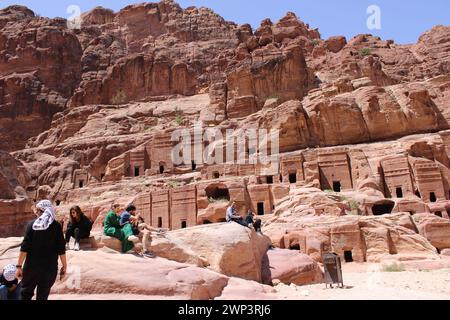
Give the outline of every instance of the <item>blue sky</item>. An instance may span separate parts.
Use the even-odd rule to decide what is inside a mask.
[[[314,27],[318,27],[323,39],[335,35],[343,35],[349,38],[361,33],[369,33],[377,35],[385,39],[392,39],[399,43],[415,43],[420,34],[438,24],[450,25],[450,0],[344,0],[340,1],[334,0],[179,0],[178,3],[184,8],[191,6],[204,6],[209,7],[226,19],[238,23],[249,23],[254,27],[258,27],[261,20],[267,17],[275,22],[282,17],[289,11],[295,12],[300,19]],[[70,5],[80,6],[82,13],[96,6],[102,6],[110,8],[116,11],[129,4],[143,1],[115,0],[0,0],[0,8],[15,4],[26,5],[41,16],[70,18],[71,14],[66,11]],[[377,5],[381,11],[381,29],[368,29],[366,22],[369,16],[366,11],[370,5]]]

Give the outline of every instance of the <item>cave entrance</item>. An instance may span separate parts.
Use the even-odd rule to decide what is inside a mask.
[[[397,187],[396,190],[396,194],[397,198],[403,198],[403,191],[401,187]]]
[[[214,179],[218,179],[220,176],[219,172],[215,171],[216,172],[212,172],[214,173],[212,174]]]
[[[192,160],[191,163],[192,172],[193,171],[195,171],[197,167],[196,162]]]
[[[291,184],[295,184],[297,181],[297,177],[296,173],[290,173],[289,176],[289,181]]]
[[[162,217],[158,217],[158,228],[162,228]]]
[[[186,220],[182,220],[181,223],[181,227],[182,229],[187,228],[187,221]]]
[[[443,216],[442,217],[442,212],[441,211],[438,211],[434,212],[435,215],[442,218]]]
[[[294,243],[290,245],[289,248],[291,250],[296,250],[300,251],[301,249],[300,245],[298,243]]]
[[[162,174],[165,172],[165,166],[161,164],[159,166],[159,173]]]
[[[348,262],[353,262],[352,251],[344,251],[344,256],[345,262],[350,263]]]
[[[435,192],[430,192],[430,202],[437,202],[437,198]]]
[[[224,185],[215,185],[211,186],[208,186],[205,190],[206,195],[208,199],[219,201],[221,200],[224,201],[230,201],[230,196],[228,188]]]
[[[257,215],[264,215],[264,202],[258,202],[257,205]]]
[[[273,184],[273,176],[267,176],[266,179],[266,183],[269,184]]]
[[[84,186],[84,180],[79,180],[79,188],[83,188]]]
[[[134,176],[136,177],[140,176],[140,167],[136,166],[135,168],[134,166]]]
[[[208,220],[203,220],[203,224],[212,224],[212,222]]]
[[[394,209],[395,203],[393,202],[382,202],[384,203],[380,203],[373,205],[372,210],[373,215],[379,216],[380,215],[388,214],[392,213],[393,207]]]
[[[333,181],[333,188],[334,192],[341,192],[341,182],[339,181]]]

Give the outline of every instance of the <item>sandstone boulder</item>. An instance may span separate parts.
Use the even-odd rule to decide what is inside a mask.
[[[266,283],[271,283],[275,278],[286,284],[292,284],[300,285],[318,283],[323,281],[323,273],[317,263],[307,255],[295,250],[292,250],[275,248],[275,249],[268,250],[267,255],[268,257],[266,261],[267,265],[263,265],[263,281]]]
[[[228,282],[228,278],[215,272],[188,265],[175,262],[160,258],[150,259],[139,258],[133,255],[118,255],[99,250],[97,251],[90,251],[70,252],[68,258],[68,266],[77,266],[73,274],[69,273],[65,281],[57,283],[53,288],[52,293],[59,294],[110,294],[115,293],[144,295],[158,297],[165,297],[179,299],[211,299],[219,295]],[[74,284],[75,277],[77,272],[81,275],[78,289]]]
[[[416,221],[420,234],[424,236],[434,247],[441,250],[450,248],[450,222],[448,219],[444,219],[431,214],[427,214],[418,214],[414,216],[414,220]]]
[[[269,238],[257,233],[253,230],[239,225],[236,223],[221,223],[212,225],[205,225],[168,232],[166,236],[168,240],[155,240],[150,249],[157,255],[178,261],[196,263],[201,260],[208,265],[213,270],[225,275],[238,277],[249,280],[253,280],[261,282],[262,278],[261,268],[263,258],[270,244]]]

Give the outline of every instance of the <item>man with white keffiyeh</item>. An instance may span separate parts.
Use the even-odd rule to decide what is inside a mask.
[[[63,266],[60,271],[61,279],[66,274],[67,266],[65,251],[65,242],[61,224],[55,220],[55,211],[52,203],[48,200],[42,200],[37,203],[35,212],[37,216],[36,220],[30,222],[27,227],[23,241],[21,246],[21,250],[18,261],[16,274],[17,278],[22,278],[22,289],[21,294],[23,300],[30,300],[34,295],[35,288],[37,289],[36,296],[37,300],[47,300],[51,289],[56,280],[58,272],[58,255]]]

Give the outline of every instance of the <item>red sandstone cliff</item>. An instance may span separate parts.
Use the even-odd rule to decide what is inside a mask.
[[[17,233],[29,216],[31,200],[46,197],[59,202],[62,215],[70,204],[80,203],[99,227],[105,210],[112,200],[135,201],[155,224],[160,217],[168,227],[181,228],[183,220],[190,226],[198,223],[222,221],[226,204],[218,200],[228,191],[228,197],[237,200],[241,211],[262,207],[264,211],[311,215],[346,216],[350,206],[361,215],[375,215],[381,212],[439,213],[445,218],[449,210],[450,98],[450,27],[437,26],[423,34],[416,44],[401,45],[365,34],[349,39],[338,36],[322,40],[319,33],[290,13],[275,23],[266,18],[257,29],[228,22],[207,8],[182,8],[171,0],[159,2],[131,5],[116,13],[100,7],[83,14],[81,29],[69,29],[65,20],[36,17],[28,8],[13,6],[0,11],[0,149],[8,151],[1,154],[0,179],[0,213],[9,222],[0,229],[0,237]],[[221,129],[259,128],[280,130],[280,162],[278,167],[244,166],[174,166],[170,159],[170,133],[177,128],[191,129],[197,119]],[[412,238],[413,245],[420,244],[418,251],[432,251],[425,238],[441,250],[450,245],[450,239],[434,229],[442,220],[421,219]],[[305,223],[274,244],[297,242],[311,232],[313,240],[321,237]],[[369,224],[363,219],[351,230],[373,236],[373,227],[395,234],[396,228]],[[346,193],[343,197],[328,194],[335,181]],[[363,261],[366,248],[357,242]],[[278,238],[275,218],[272,228]],[[150,215],[156,201],[160,204],[154,212]]]

